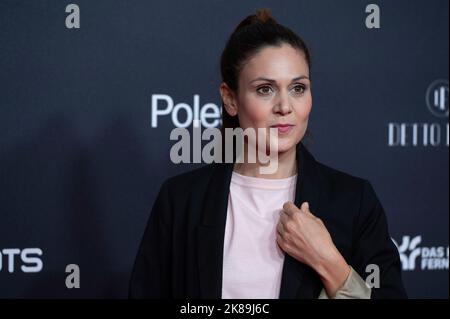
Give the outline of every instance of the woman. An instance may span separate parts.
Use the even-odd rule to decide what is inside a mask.
[[[333,169],[317,162],[301,142],[305,134],[312,105],[309,52],[303,41],[289,29],[277,23],[266,10],[258,10],[256,14],[248,17],[241,22],[229,39],[221,58],[222,83],[220,89],[223,105],[223,128],[275,128],[278,133],[278,169],[272,174],[261,174],[262,163],[249,161],[207,165],[199,169],[168,179],[162,186],[154,205],[135,263],[130,285],[130,297],[140,298],[406,298],[402,282],[399,255],[390,237],[384,211],[370,183],[364,180]],[[371,275],[372,284],[365,282],[367,275]]]

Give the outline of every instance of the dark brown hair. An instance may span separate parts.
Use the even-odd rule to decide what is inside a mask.
[[[302,52],[310,70],[310,56],[308,48],[302,39],[290,29],[276,22],[270,14],[269,9],[258,9],[255,14],[248,16],[240,22],[229,38],[222,54],[220,63],[221,69],[222,81],[227,84],[229,88],[237,94],[239,90],[238,83],[239,76],[245,62],[264,48],[268,46],[280,46],[283,44],[288,44]],[[225,128],[235,128],[240,126],[239,121],[237,116],[230,116],[224,108],[222,100],[222,134]]]

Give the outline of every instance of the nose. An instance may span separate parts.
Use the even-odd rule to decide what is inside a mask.
[[[281,115],[283,115],[283,116],[292,112],[292,110],[289,99],[288,93],[284,92],[280,92],[279,95],[278,99],[274,107],[274,113]]]

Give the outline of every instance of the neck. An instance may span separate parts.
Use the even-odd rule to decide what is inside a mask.
[[[248,159],[246,149],[243,150],[245,154],[243,163],[234,163],[234,171],[239,174],[252,177],[256,177],[270,179],[276,179],[287,178],[297,174],[296,148],[295,146],[285,152],[278,153],[278,166],[276,171],[272,174],[261,174],[260,168],[267,165],[259,162],[258,160],[254,163],[248,163],[247,161]]]

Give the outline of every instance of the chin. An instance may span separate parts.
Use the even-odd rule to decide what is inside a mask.
[[[285,153],[291,150],[296,148],[297,143],[296,143],[293,141],[279,141],[278,149],[278,153],[280,154]]]

